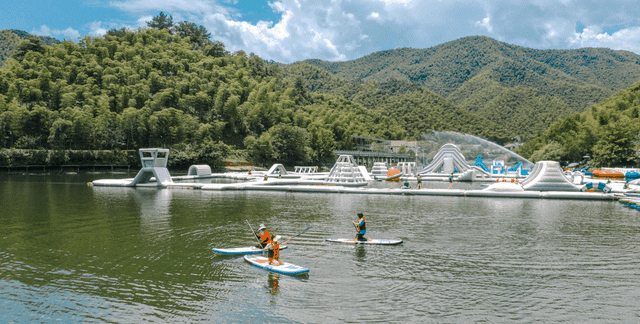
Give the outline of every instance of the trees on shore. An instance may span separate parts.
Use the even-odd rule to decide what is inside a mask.
[[[188,147],[196,151],[217,145],[227,147],[226,152],[255,152],[254,142],[246,138],[260,139],[278,150],[278,154],[265,155],[261,162],[268,164],[281,157],[292,163],[314,164],[332,158],[331,142],[337,147],[350,145],[350,134],[377,136],[389,133],[399,138],[405,133],[393,120],[336,96],[302,92],[292,83],[282,79],[276,66],[252,54],[227,52],[222,43],[210,41],[208,32],[201,26],[185,22],[169,29],[167,19],[156,27],[133,30],[111,30],[103,37],[85,37],[77,43],[66,41],[61,44],[41,49],[28,40],[18,59],[10,60],[0,71],[0,148],[51,149],[88,149],[92,150],[135,149],[142,147]]]

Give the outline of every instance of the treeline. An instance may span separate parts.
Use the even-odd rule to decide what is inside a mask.
[[[640,165],[640,81],[630,87],[593,106],[588,110],[582,113],[570,116],[554,123],[545,131],[534,139],[528,142],[517,151],[533,161],[548,160],[579,162],[586,156],[590,157],[592,167],[636,167]]]
[[[335,149],[352,149],[351,135],[414,140],[426,132],[450,130],[472,134],[503,144],[516,139],[527,142],[518,152],[534,160],[578,161],[588,154],[598,166],[630,166],[638,163],[638,84],[594,105],[607,96],[640,78],[640,57],[632,53],[597,49],[565,51],[539,51],[506,44],[484,37],[468,37],[425,50],[403,49],[380,52],[350,62],[327,62],[313,60],[287,65],[268,62],[257,56],[240,51],[229,53],[222,42],[212,41],[206,28],[187,21],[174,23],[172,17],[159,13],[146,27],[135,30],[112,29],[103,37],[85,37],[77,43],[67,41],[47,47],[40,38],[30,37],[11,50],[12,56],[0,70],[0,148],[49,151],[96,150],[119,152],[146,147],[166,147],[172,150],[170,163],[181,166],[198,163],[220,166],[224,158],[247,159],[266,166],[277,161],[286,165],[333,164]],[[11,158],[19,150],[4,150],[2,163],[14,163],[23,157]]]
[[[124,150],[145,147],[167,147],[173,149],[172,158],[183,157],[197,163],[215,164],[229,154],[267,165],[276,161],[290,165],[316,164],[334,160],[333,149],[349,149],[352,134],[394,139],[404,138],[404,131],[393,119],[336,95],[307,92],[300,80],[290,82],[283,80],[276,65],[267,63],[258,56],[241,51],[228,53],[221,42],[211,42],[206,28],[187,22],[173,24],[172,18],[161,13],[149,23],[149,27],[136,30],[111,30],[103,37],[85,37],[77,43],[66,41],[59,45],[45,46],[36,38],[31,38],[21,44],[11,60],[0,71],[0,148],[47,149]]]
[[[0,30],[0,66],[2,66],[6,60],[10,58],[18,47],[22,41],[28,38],[33,37],[39,38],[44,45],[53,45],[62,43],[58,40],[47,36],[34,36],[27,33],[23,31],[11,29],[12,30]]]

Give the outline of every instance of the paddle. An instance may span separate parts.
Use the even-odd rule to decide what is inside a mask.
[[[313,227],[311,226],[309,226],[299,233],[293,236],[288,240],[291,240],[293,238],[301,235]]]
[[[261,246],[262,243],[259,238],[255,235],[255,232],[252,227],[248,221],[249,220],[245,220],[249,226],[252,231],[252,232],[254,235],[254,236],[258,241]]]

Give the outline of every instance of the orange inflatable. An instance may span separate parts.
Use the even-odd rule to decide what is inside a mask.
[[[624,173],[618,171],[604,170],[594,170],[592,174],[593,174],[594,177],[604,178],[619,179],[624,179],[625,177]]]
[[[388,169],[387,174],[387,179],[390,181],[399,181],[400,176],[400,172],[397,168],[393,167],[392,167]]]

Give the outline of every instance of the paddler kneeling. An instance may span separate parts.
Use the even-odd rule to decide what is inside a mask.
[[[264,224],[260,224],[259,229],[257,235],[254,231],[253,233],[258,239],[261,242],[256,247],[261,249],[266,247],[272,240],[272,236],[268,230],[266,230],[266,226]]]
[[[356,229],[356,239],[359,241],[364,241],[368,240],[363,236],[366,234],[366,221],[362,213],[357,214],[358,218],[358,222],[357,223],[353,221],[351,222],[355,225]]]
[[[270,265],[277,266],[283,264],[283,263],[280,259],[279,250],[280,252],[280,245],[282,244],[286,244],[291,240],[291,236],[286,242],[280,242],[282,241],[282,237],[280,235],[276,235],[273,239],[263,250],[268,250],[268,260]]]

